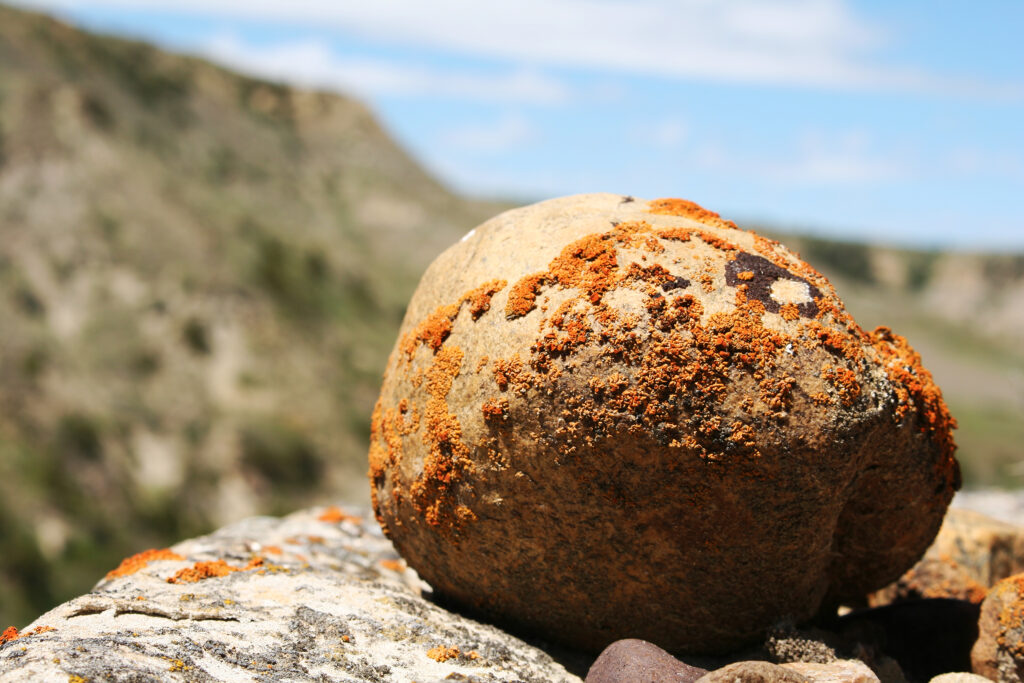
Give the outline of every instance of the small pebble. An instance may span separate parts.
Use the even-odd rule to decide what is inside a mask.
[[[610,644],[597,658],[587,674],[586,683],[692,683],[708,673],[706,670],[688,665],[652,643],[637,639],[623,639]]]

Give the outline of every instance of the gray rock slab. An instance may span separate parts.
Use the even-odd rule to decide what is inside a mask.
[[[0,646],[0,681],[417,681],[421,683],[444,680],[550,682],[580,681],[543,651],[492,626],[446,611],[423,596],[428,587],[403,563],[374,521],[317,509],[298,512],[284,518],[251,518],[169,549],[183,559],[158,559],[126,565],[122,575],[103,579],[91,592],[52,609],[21,631],[22,636]]]

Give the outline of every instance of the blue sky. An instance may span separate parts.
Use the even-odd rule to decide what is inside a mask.
[[[1024,3],[1014,0],[980,2],[839,0],[432,0],[247,0],[21,0],[20,5],[46,10],[86,27],[143,38],[259,75],[354,94],[370,104],[401,143],[452,188],[470,194],[532,200],[579,192],[609,191],[645,197],[679,196],[691,199],[734,219],[832,235],[911,245],[1024,250]]]

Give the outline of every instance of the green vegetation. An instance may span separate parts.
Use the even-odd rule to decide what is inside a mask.
[[[802,256],[821,270],[831,272],[858,284],[871,284],[875,282],[868,245],[862,244],[831,240],[814,237],[804,237],[801,241]]]

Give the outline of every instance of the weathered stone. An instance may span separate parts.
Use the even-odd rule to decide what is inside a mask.
[[[948,558],[964,569],[979,583],[987,588],[1012,575],[1024,572],[1024,526],[1007,523],[974,511],[962,509],[950,509],[934,542],[926,554],[931,558]]]
[[[797,672],[816,683],[880,683],[879,677],[863,662],[856,660],[836,660],[827,663],[815,662],[795,662],[785,663],[780,666]]]
[[[163,551],[150,552],[128,559],[90,592],[45,614],[26,628],[23,636],[0,646],[0,681],[281,681],[312,680],[353,681],[534,681],[580,681],[543,652],[494,628],[444,610],[419,595],[424,585],[404,564],[375,524],[335,510],[297,513],[282,519],[253,518]]]
[[[1019,683],[1024,680],[1024,574],[1018,574],[995,584],[982,604],[979,622],[979,635],[971,653],[972,672],[1002,683]]]
[[[934,541],[921,560],[894,583],[868,596],[869,605],[878,606],[902,600],[932,597],[954,598],[979,603],[984,599],[987,588],[1008,576],[1024,571],[1024,526],[1007,523],[968,509],[950,508]]]
[[[942,674],[931,679],[928,683],[990,683],[990,679],[976,674],[965,672],[956,672],[950,673]]]
[[[644,638],[677,653],[710,653],[757,641],[780,617],[803,621],[827,602],[858,598],[894,580],[919,558],[933,538],[959,479],[950,432],[952,423],[938,390],[906,341],[884,329],[867,334],[849,317],[828,281],[788,250],[683,200],[648,201],[611,195],[585,195],[560,199],[506,213],[484,224],[434,261],[410,303],[372,421],[370,468],[375,509],[400,552],[440,593],[497,621],[595,652],[619,638]]]
[[[634,639],[624,639],[611,644],[600,654],[590,668],[586,678],[586,683],[692,683],[709,672],[704,669],[688,665],[652,643]]]
[[[810,683],[811,679],[797,672],[779,665],[761,661],[743,661],[731,664],[711,672],[699,679],[696,683]]]
[[[975,580],[969,572],[946,555],[940,558],[926,557],[916,564],[895,582],[884,588],[869,595],[867,603],[871,606],[881,606],[897,602],[927,598],[951,598],[980,604],[986,594],[986,587]]]

